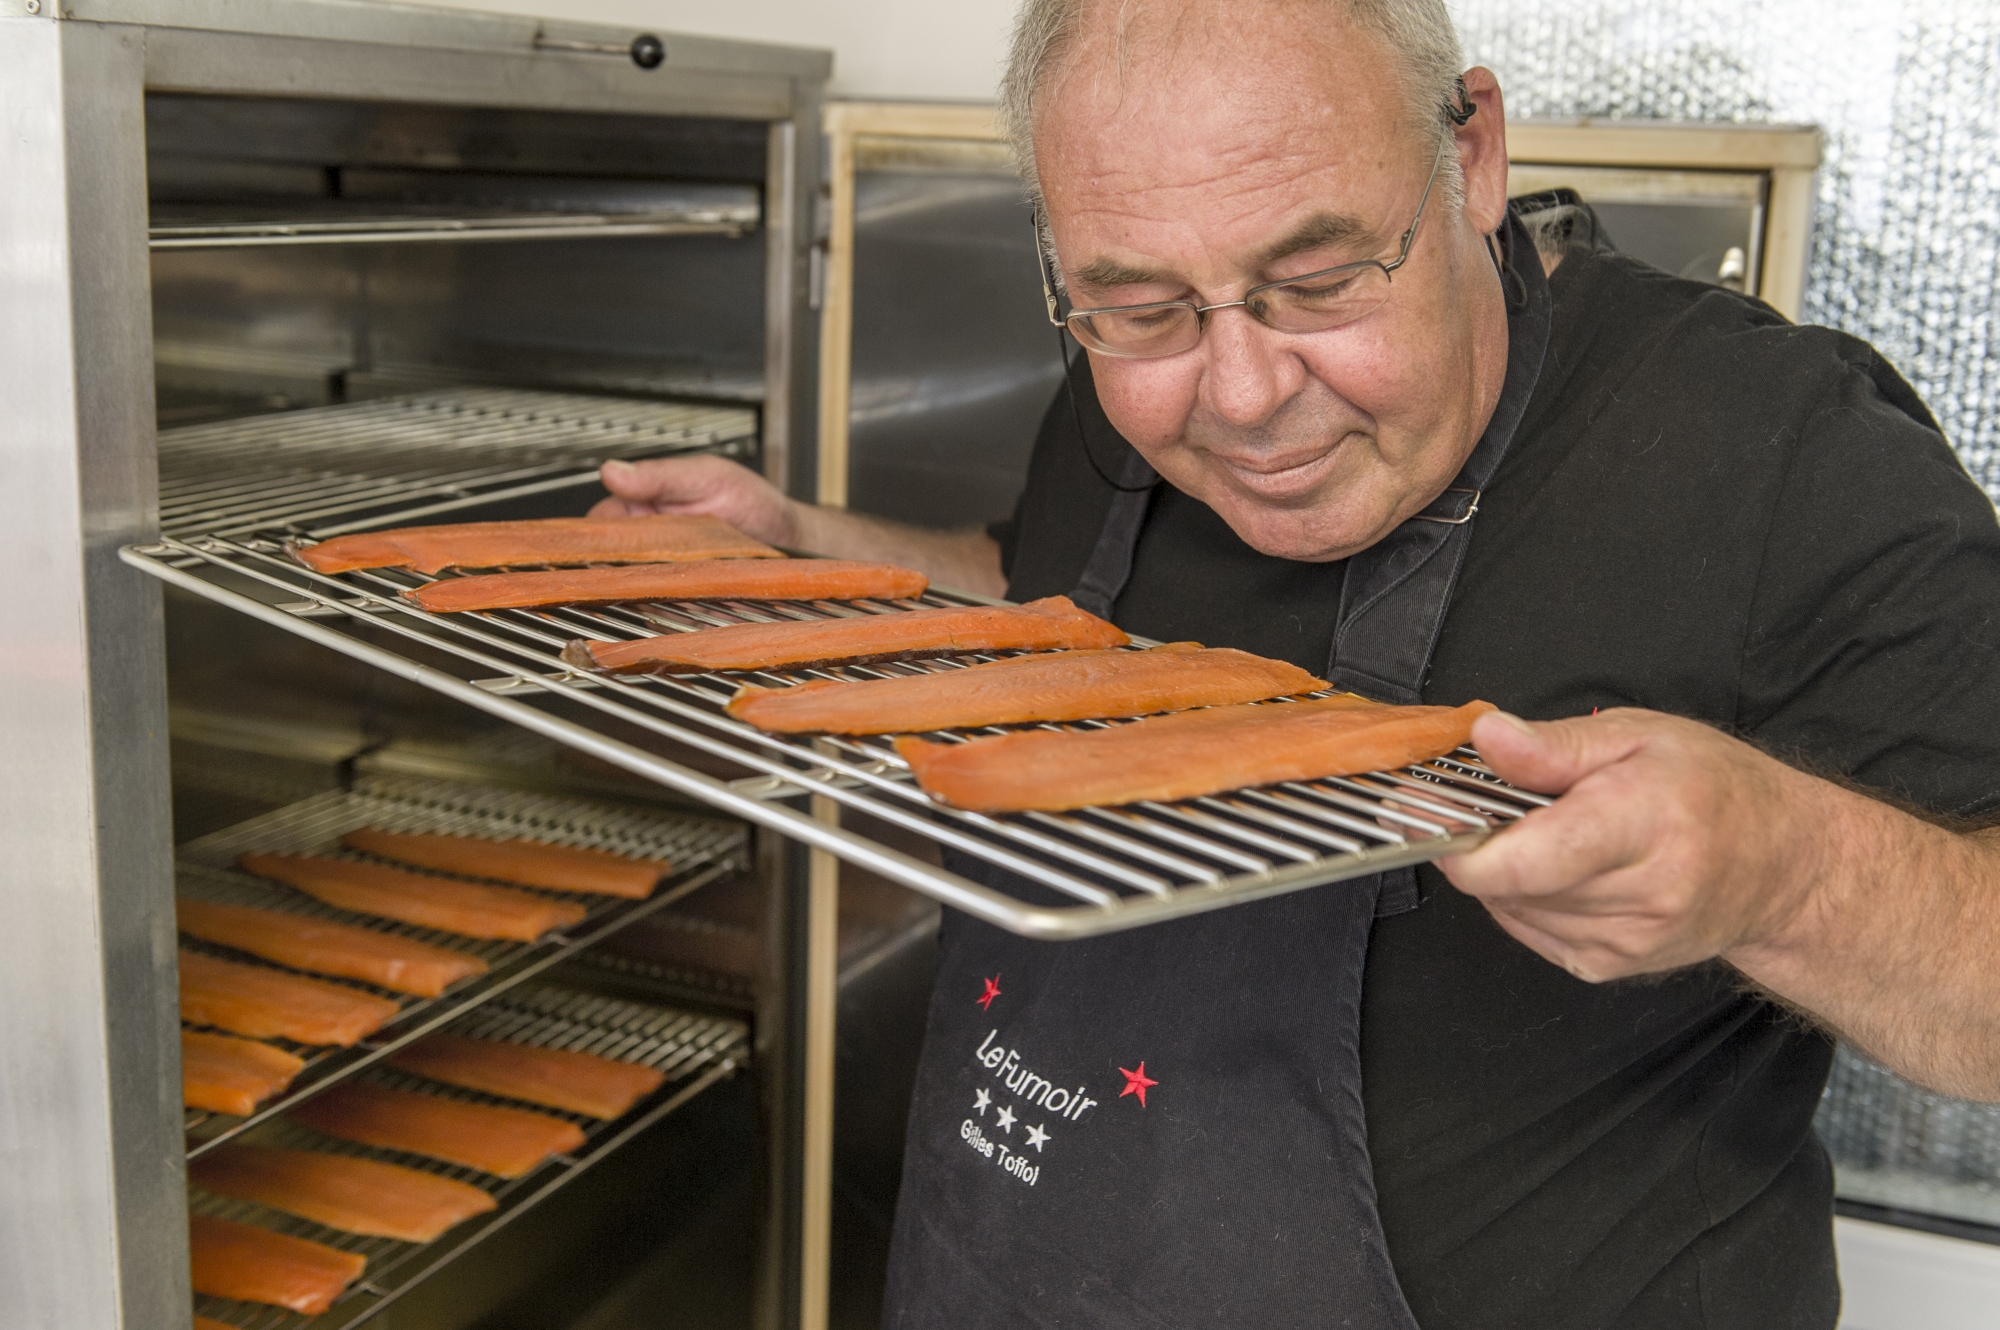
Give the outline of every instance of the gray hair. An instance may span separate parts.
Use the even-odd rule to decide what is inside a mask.
[[[1461,45],[1443,0],[1327,0],[1342,5],[1350,18],[1382,39],[1400,64],[1409,122],[1430,134],[1432,143],[1440,150],[1454,128],[1443,109],[1460,105],[1457,82],[1464,69]],[[1042,197],[1033,144],[1036,101],[1062,62],[1077,33],[1089,0],[1023,0],[1016,22],[1000,93],[1000,117],[1031,201],[1040,209]],[[1436,186],[1447,208],[1455,209],[1462,199],[1463,181],[1456,154],[1446,153]],[[1050,254],[1058,283],[1062,277]]]

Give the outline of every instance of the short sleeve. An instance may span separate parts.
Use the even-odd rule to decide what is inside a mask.
[[[1781,755],[1845,775],[1939,813],[1970,817],[2000,807],[2000,526],[1993,506],[1934,428],[1904,383],[1864,346],[1843,338],[1847,353],[1825,399],[1804,425],[1769,528],[1746,634],[1738,714],[1744,732]]]

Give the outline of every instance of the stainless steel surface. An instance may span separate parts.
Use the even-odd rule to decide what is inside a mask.
[[[0,377],[8,421],[0,433],[0,556],[34,573],[12,592],[0,631],[0,844],[5,846],[8,926],[0,935],[0,998],[9,1014],[0,1054],[0,1324],[25,1330],[88,1330],[185,1325],[187,1284],[177,1125],[165,707],[158,590],[119,565],[115,550],[153,528],[153,435],[149,373],[139,33],[32,18],[0,17]]]
[[[860,511],[933,526],[981,523],[1010,514],[1022,485],[1037,429],[1062,380],[1057,337],[1043,316],[1032,229],[1019,181],[1001,145],[864,140],[857,145],[849,505]]]
[[[748,867],[743,830],[732,822],[638,811],[586,800],[505,792],[426,779],[376,776],[362,779],[353,790],[322,794],[183,845],[177,851],[179,891],[185,895],[364,926],[479,957],[490,967],[485,974],[463,981],[442,997],[427,1000],[361,986],[400,1003],[402,1011],[385,1029],[352,1049],[314,1049],[274,1040],[307,1059],[307,1066],[289,1088],[243,1119],[188,1109],[189,1158],[199,1157],[410,1042],[722,876]],[[588,906],[585,919],[533,943],[470,940],[448,933],[356,915],[320,904],[288,887],[234,869],[238,855],[249,852],[316,854],[366,858],[340,849],[340,834],[364,827],[401,831],[435,831],[500,839],[526,837],[668,860],[676,874],[646,901],[546,893]],[[182,945],[235,960],[265,963],[190,939]]]
[[[756,416],[747,409],[476,388],[434,391],[369,402],[260,416],[164,431],[160,435],[160,522],[165,533],[240,533],[283,526],[324,537],[592,483],[602,461],[704,450],[739,452],[756,436]]]
[[[667,1074],[667,1083],[618,1119],[606,1122],[556,1110],[538,1109],[577,1124],[587,1136],[583,1148],[552,1159],[517,1179],[501,1179],[471,1168],[336,1140],[284,1119],[269,1122],[247,1138],[259,1144],[382,1160],[478,1186],[499,1201],[500,1209],[464,1223],[427,1245],[348,1234],[250,1202],[230,1200],[190,1187],[192,1213],[250,1223],[367,1256],[365,1275],[321,1317],[305,1317],[274,1308],[211,1297],[198,1298],[197,1312],[249,1330],[334,1330],[366,1322],[450,1262],[485,1240],[708,1087],[749,1063],[749,1030],[741,1023],[547,984],[525,986],[453,1024],[455,1034],[587,1052],[648,1066]],[[508,1104],[499,1097],[437,1084],[407,1073],[375,1068],[361,1078],[370,1083],[477,1103]]]
[[[747,229],[745,223],[723,220],[694,220],[676,214],[525,214],[492,217],[402,216],[385,215],[330,219],[202,222],[189,219],[154,223],[148,231],[151,249],[233,248],[268,245],[367,244],[685,235],[741,235]]]
[[[761,733],[722,712],[739,681],[778,683],[792,676],[596,677],[573,673],[557,655],[570,639],[616,640],[768,617],[808,618],[895,611],[907,604],[683,604],[432,616],[419,611],[399,593],[428,579],[397,573],[314,574],[286,555],[278,541],[195,538],[126,549],[126,558],[151,573],[575,746],[758,824],[768,826],[1012,931],[1050,939],[1088,936],[1344,879],[1462,851],[1546,800],[1501,784],[1468,752],[1394,773],[1299,783],[1190,801],[1056,814],[989,816],[949,809],[927,800],[885,739],[811,741]],[[1061,904],[1036,903],[965,879],[781,804],[804,791],[1022,876]],[[614,730],[678,744],[752,773],[729,783],[610,735]],[[960,661],[810,672],[816,677],[865,677],[958,667]],[[475,677],[453,675],[410,658],[420,647],[444,652]],[[364,622],[395,649],[341,631]],[[238,577],[257,587],[256,599],[220,585]],[[967,602],[934,590],[928,606]],[[537,704],[568,702],[583,720]]]

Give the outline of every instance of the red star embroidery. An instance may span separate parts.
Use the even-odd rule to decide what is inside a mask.
[[[993,1000],[1002,995],[998,982],[1000,976],[996,975],[983,981],[985,989],[984,993],[976,1000],[983,1009],[990,1009],[990,1005]]]
[[[1127,1083],[1120,1093],[1119,1097],[1136,1094],[1143,1109],[1146,1105],[1146,1097],[1147,1089],[1158,1084],[1156,1080],[1147,1077],[1145,1070],[1145,1063],[1141,1061],[1136,1071],[1120,1067],[1119,1070],[1126,1078]]]

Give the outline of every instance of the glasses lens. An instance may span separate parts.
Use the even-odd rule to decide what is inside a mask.
[[[1390,290],[1390,275],[1380,264],[1368,263],[1329,271],[1287,284],[1269,287],[1252,293],[1247,302],[1252,315],[1277,330],[1292,333],[1320,332],[1358,320],[1387,302]]]
[[[1200,339],[1200,320],[1191,304],[1175,303],[1072,315],[1068,323],[1072,332],[1085,347],[1115,356],[1154,357],[1177,354],[1192,348]]]

